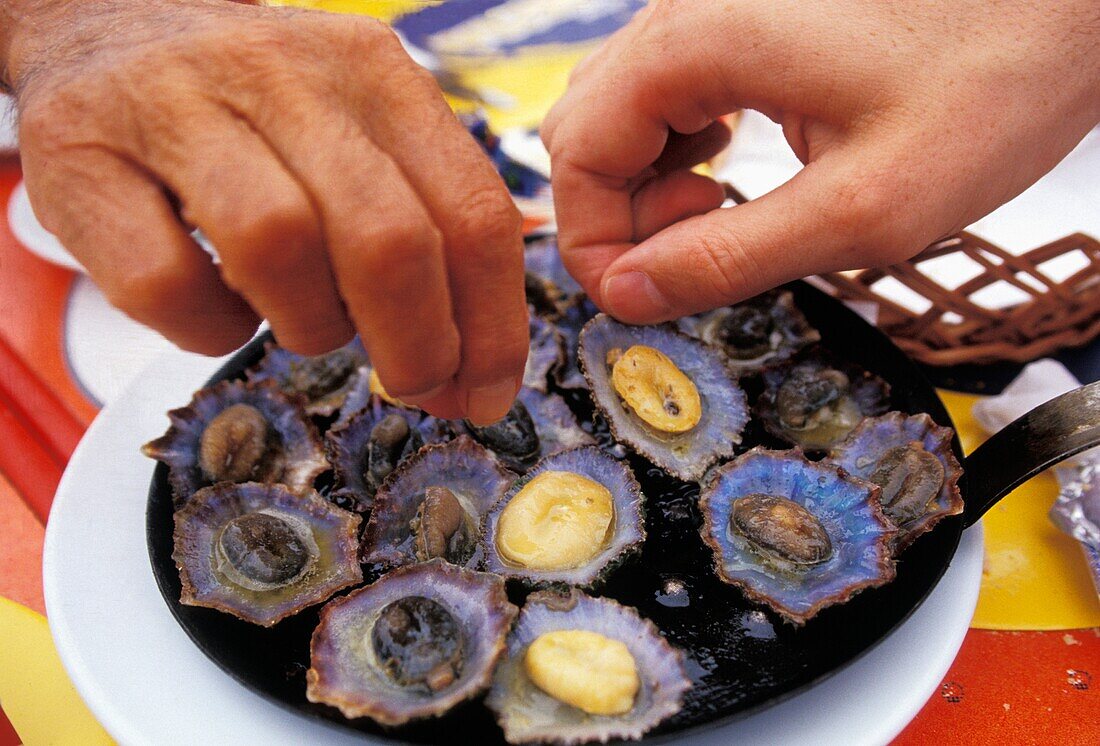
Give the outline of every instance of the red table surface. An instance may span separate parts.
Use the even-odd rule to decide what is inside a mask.
[[[22,432],[23,441],[3,440],[0,445],[10,457],[1,459],[0,500],[0,595],[44,613],[41,589],[41,552],[44,527],[40,502],[48,501],[69,451],[73,422],[85,428],[96,412],[68,375],[61,336],[62,320],[72,275],[27,253],[10,234],[5,211],[0,212],[0,352],[10,351],[6,369],[0,363],[0,383],[25,385],[28,373],[34,381],[33,390],[15,390],[16,401],[6,401],[0,384],[0,423],[9,422],[7,432]],[[895,744],[985,744],[995,741],[1014,743],[1094,744],[1100,742],[1100,700],[1096,695],[1100,674],[1100,631],[1094,629],[1050,632],[1001,632],[971,629],[944,682],[913,721],[896,740]],[[0,206],[4,206],[21,175],[16,161],[0,161]],[[0,745],[19,742],[17,734],[0,712]],[[11,458],[13,451],[28,458]]]

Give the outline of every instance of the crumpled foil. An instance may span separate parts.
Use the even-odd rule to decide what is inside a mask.
[[[1097,592],[1100,597],[1100,458],[1094,454],[1078,469],[1075,477],[1063,482],[1061,491],[1049,513],[1050,519],[1060,528],[1081,543]]]

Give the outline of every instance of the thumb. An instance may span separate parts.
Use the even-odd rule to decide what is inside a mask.
[[[884,169],[885,176],[874,176],[835,150],[807,166],[788,182],[755,201],[682,220],[622,253],[607,267],[600,281],[600,306],[624,323],[653,324],[737,302],[788,281],[823,272],[893,263],[910,257],[937,237],[935,226],[913,224],[912,215],[922,213],[907,203],[903,212],[896,203],[906,191],[895,175],[900,169]]]

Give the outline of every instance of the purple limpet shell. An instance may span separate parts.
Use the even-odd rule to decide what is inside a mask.
[[[881,415],[889,409],[890,386],[881,378],[851,362],[837,359],[823,350],[814,348],[796,359],[764,368],[762,373],[766,387],[758,398],[753,410],[769,433],[785,442],[809,451],[826,451],[845,438],[858,423],[867,417]],[[778,403],[783,385],[792,374],[811,374],[819,371],[836,371],[844,374],[849,381],[847,392],[840,398],[841,405],[831,405],[837,413],[842,405],[844,411],[834,421],[834,430],[821,426],[810,429],[792,429],[785,424],[779,412]]]
[[[168,411],[171,426],[165,434],[141,447],[143,453],[168,465],[174,505],[177,509],[186,502],[195,491],[212,484],[199,465],[200,446],[203,433],[211,421],[224,410],[235,404],[246,404],[258,410],[278,436],[282,468],[279,474],[266,475],[263,481],[281,483],[296,491],[312,488],[315,478],[330,468],[317,429],[303,410],[300,398],[285,395],[274,381],[247,382],[223,381],[195,392],[189,406]]]
[[[533,421],[539,440],[539,457],[543,458],[563,451],[597,444],[595,438],[580,427],[574,414],[561,396],[551,393],[542,393],[536,390],[525,387],[520,390],[517,398],[524,404]]]
[[[579,362],[579,339],[582,328],[599,313],[598,309],[586,295],[580,294],[565,310],[562,317],[555,323],[564,340],[565,350],[565,361],[555,372],[555,380],[561,389],[588,389],[588,383],[581,370]]]
[[[368,717],[385,726],[399,725],[412,720],[443,715],[448,709],[483,692],[489,685],[497,662],[505,648],[505,638],[519,610],[508,601],[503,580],[493,575],[460,568],[437,559],[427,563],[405,566],[389,572],[376,582],[328,603],[320,612],[320,621],[311,638],[311,666],[306,675],[308,701],[335,706],[348,718]],[[438,692],[430,693],[419,688],[399,686],[378,664],[369,639],[381,611],[391,603],[410,597],[424,597],[441,605],[456,619],[464,637],[462,671],[456,680]]]
[[[530,586],[564,585],[590,588],[599,585],[614,568],[640,550],[645,539],[644,516],[644,498],[639,484],[629,466],[595,447],[586,447],[558,453],[543,459],[512,484],[508,491],[487,514],[483,522],[481,549],[484,555],[483,568],[508,578],[515,578]],[[497,524],[507,504],[534,478],[544,471],[563,471],[578,474],[602,485],[611,493],[614,508],[613,533],[601,551],[580,567],[556,570],[542,570],[512,565],[501,556],[496,545]]]
[[[834,464],[807,461],[800,450],[774,451],[758,447],[717,468],[700,493],[699,504],[703,517],[702,538],[714,553],[715,571],[720,579],[739,588],[749,600],[769,606],[788,621],[799,627],[826,607],[845,602],[861,590],[884,585],[896,577],[892,545],[896,531],[881,509],[878,486],[850,476]],[[750,541],[730,527],[734,500],[751,495],[771,495],[793,501],[817,518],[830,540],[830,556],[816,564],[796,565],[765,557]]]
[[[878,417],[867,418],[856,427],[845,440],[833,448],[828,454],[827,461],[837,464],[850,474],[868,480],[876,470],[882,457],[892,449],[918,442],[924,451],[936,457],[944,467],[944,479],[940,490],[923,515],[899,526],[894,551],[899,553],[910,545],[917,537],[933,528],[942,518],[963,513],[964,505],[958,485],[962,469],[952,450],[954,431],[950,428],[938,426],[928,414],[908,415],[895,411]]]
[[[371,514],[363,535],[363,561],[394,566],[410,564],[417,561],[410,521],[415,518],[427,488],[434,486],[446,487],[453,493],[467,513],[471,540],[475,545],[479,542],[481,522],[485,514],[505,493],[517,475],[503,467],[491,453],[468,436],[461,436],[449,442],[425,446],[401,464],[384,482],[375,495]],[[463,566],[474,567],[479,561],[478,554],[472,551]]]
[[[550,374],[563,364],[565,355],[562,336],[553,323],[541,317],[529,308],[529,320],[530,346],[523,377],[523,386],[546,393]]]
[[[296,493],[279,484],[241,483],[222,483],[199,490],[175,515],[173,558],[179,570],[182,589],[180,601],[185,605],[209,607],[230,614],[253,624],[268,627],[310,606],[323,602],[340,590],[363,581],[358,555],[358,537],[361,517],[338,508],[312,490]],[[300,576],[286,584],[259,590],[247,588],[233,581],[216,566],[217,546],[223,529],[230,520],[248,514],[261,512],[281,519],[300,532],[309,532],[307,543],[312,559]]]
[[[795,303],[791,292],[786,290],[775,290],[764,293],[731,306],[724,307],[700,314],[681,318],[676,324],[681,331],[716,347],[727,356],[730,366],[737,371],[755,371],[767,365],[788,359],[804,348],[820,341],[820,333],[812,327]],[[764,312],[769,323],[768,339],[765,343],[751,351],[731,346],[728,339],[723,339],[721,333],[722,324],[739,310],[748,308]]]
[[[749,419],[747,398],[727,367],[724,357],[715,349],[668,326],[630,326],[622,324],[601,313],[585,326],[580,335],[580,362],[594,402],[607,421],[614,437],[675,477],[687,481],[700,480],[714,461],[732,456],[741,441],[741,434]],[[700,421],[690,430],[682,433],[659,433],[650,428],[624,404],[611,383],[611,368],[606,362],[608,352],[615,348],[625,351],[636,344],[657,349],[671,360],[696,386],[702,405]]]
[[[375,398],[380,398],[371,390],[370,377],[371,369],[370,365],[363,365],[356,373],[346,395],[338,416],[332,427],[344,425],[354,416],[371,406]]]
[[[507,654],[498,667],[485,705],[494,711],[508,743],[543,743],[578,744],[592,741],[635,740],[681,710],[685,693],[692,687],[685,669],[683,653],[669,644],[652,622],[641,617],[636,610],[609,599],[592,597],[573,589],[567,596],[546,590],[529,595],[507,643]],[[634,660],[640,684],[631,710],[621,715],[594,715],[562,702],[540,689],[527,675],[524,660],[528,647],[543,634],[561,630],[585,630],[625,643]]]
[[[342,407],[348,394],[355,386],[363,368],[369,364],[366,350],[357,336],[350,343],[326,354],[315,356],[304,356],[289,351],[272,342],[264,344],[265,354],[261,361],[246,372],[248,381],[275,380],[284,392],[298,394],[306,400],[305,410],[308,414],[324,417],[330,416]]]
[[[388,404],[375,394],[367,406],[343,423],[332,427],[326,434],[325,446],[335,474],[335,486],[331,497],[351,500],[364,511],[371,506],[374,492],[368,485],[364,476],[365,452],[373,427],[389,414],[397,414],[406,420],[410,430],[418,434],[424,445],[452,440],[459,432],[462,424],[432,417],[421,410]],[[405,456],[412,455],[414,449]]]
[[[557,292],[561,299],[568,300],[583,290],[566,270],[561,259],[556,235],[529,242],[525,248],[525,270],[549,285],[549,289]]]

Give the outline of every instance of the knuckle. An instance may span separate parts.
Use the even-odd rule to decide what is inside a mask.
[[[511,376],[516,375],[524,370],[529,352],[529,345],[525,334],[510,333],[498,335],[487,335],[475,340],[464,340],[461,378],[468,385],[478,385],[491,383],[506,375]]]
[[[420,260],[438,255],[443,244],[443,239],[438,229],[425,221],[392,221],[386,222],[372,222],[359,227],[352,243],[359,248],[364,275],[369,272],[385,274],[392,274],[399,268],[406,266],[411,269],[422,264]]]
[[[120,272],[99,282],[110,303],[139,320],[154,318],[163,313],[186,306],[190,299],[200,295],[192,277],[183,268],[165,264],[144,266]]]
[[[724,302],[739,296],[751,285],[751,277],[755,274],[760,274],[750,252],[733,235],[706,233],[697,236],[695,246],[688,254],[688,275],[698,279],[704,290],[705,297],[696,300]]]
[[[316,20],[327,30],[321,34],[322,41],[326,44],[336,43],[348,53],[357,57],[368,56],[378,62],[383,60],[391,62],[409,58],[400,40],[394,30],[388,25],[376,19],[362,16],[325,16]]]
[[[55,87],[46,90],[39,89],[32,95],[26,95],[20,98],[18,124],[20,141],[24,149],[30,147],[40,152],[48,153],[62,148],[71,137],[73,116],[76,106],[69,94]]]
[[[903,228],[905,218],[904,191],[888,176],[863,176],[838,185],[834,198],[824,218],[826,230],[832,232],[840,252],[836,264],[848,269],[871,265],[885,265],[908,259],[921,248],[912,237],[918,232]]]
[[[290,202],[267,204],[262,212],[247,212],[226,220],[224,224],[232,226],[232,246],[227,247],[223,259],[223,269],[229,282],[236,282],[260,275],[284,276],[300,269],[302,264],[320,245],[319,229],[308,207]]]
[[[439,386],[454,378],[459,368],[459,352],[457,343],[452,343],[445,338],[436,341],[410,362],[396,363],[383,368],[379,365],[379,376],[385,388],[394,395],[411,395],[423,393]]]
[[[895,198],[894,191],[881,179],[870,176],[842,181],[835,188],[825,220],[826,225],[847,244],[858,245],[874,239],[885,226]]]
[[[461,213],[454,216],[451,231],[458,242],[463,246],[475,251],[482,249],[497,249],[501,244],[514,243],[518,248],[522,229],[522,217],[510,196],[499,186],[494,184],[482,187],[469,194],[466,200],[466,209]]]

